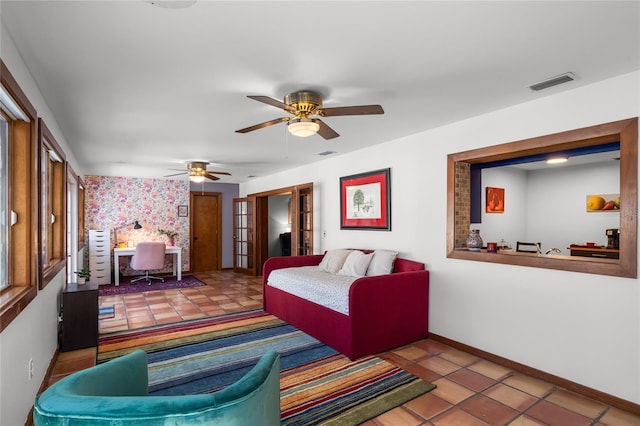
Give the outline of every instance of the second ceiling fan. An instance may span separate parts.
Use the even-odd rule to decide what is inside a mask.
[[[282,109],[292,114],[292,117],[282,117],[235,131],[239,133],[246,133],[286,121],[289,132],[297,136],[304,137],[310,136],[316,133],[325,139],[331,139],[340,135],[319,118],[324,117],[355,115],[385,114],[383,108],[379,105],[369,105],[323,108],[321,94],[309,91],[301,91],[287,94],[282,102],[267,96],[249,96],[247,97]]]
[[[200,161],[195,161],[187,163],[187,171],[183,171],[183,172],[164,176],[166,177],[170,177],[184,174],[188,174],[191,181],[199,183],[199,182],[203,182],[206,178],[215,181],[221,179],[214,175],[232,175],[228,172],[212,171],[208,171],[207,168],[208,162]],[[170,169],[173,170],[179,170],[177,169]]]

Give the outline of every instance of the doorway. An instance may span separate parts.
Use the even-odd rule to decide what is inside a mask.
[[[213,192],[190,192],[190,208],[191,212],[190,219],[191,240],[190,249],[190,269],[192,273],[201,272],[216,271],[221,269],[222,257],[222,245],[221,241],[222,229],[222,212],[221,193]]]
[[[291,227],[289,249],[292,256],[313,254],[313,182],[249,195],[245,198],[234,199],[234,222],[233,226],[234,244],[234,270],[254,275],[262,275],[262,264],[270,257],[269,248],[271,240],[269,236],[270,221],[269,198],[279,196],[290,196],[291,201],[288,205],[290,216]]]
[[[268,197],[268,230],[267,235],[268,257],[283,256],[291,256],[291,227],[292,223],[291,204],[292,197],[290,193],[286,194],[276,195]]]

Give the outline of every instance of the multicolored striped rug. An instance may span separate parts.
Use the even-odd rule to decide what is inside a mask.
[[[114,305],[109,305],[111,306],[107,306],[101,307],[99,309],[99,314],[98,318],[99,320],[113,318],[115,315],[115,310]]]
[[[356,425],[381,414],[433,389],[434,385],[416,377],[380,358],[372,356],[353,361],[301,331],[261,310],[137,330],[109,334],[99,337],[98,361],[102,362],[138,348],[145,350],[149,356],[150,395],[171,395],[213,392],[239,380],[267,350],[276,349],[281,354],[281,412],[283,425],[335,424],[340,425]]]

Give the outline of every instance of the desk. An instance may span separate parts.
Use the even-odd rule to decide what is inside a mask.
[[[180,281],[182,277],[182,273],[181,256],[182,251],[181,247],[170,246],[165,249],[166,254],[173,254],[173,273],[177,278],[178,281]],[[114,284],[119,287],[119,256],[132,256],[135,252],[135,247],[129,247],[125,248],[114,248]]]

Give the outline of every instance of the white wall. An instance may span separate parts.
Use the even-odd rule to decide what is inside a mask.
[[[586,194],[619,194],[619,163],[610,161],[606,163],[528,171],[518,170],[508,167],[485,169],[482,174],[482,189],[488,186],[505,188],[505,211],[502,215],[482,212],[482,224],[472,224],[472,228],[480,229],[483,241],[499,241],[502,237],[515,249],[516,241],[541,242],[543,251],[556,247],[560,249],[564,255],[570,255],[569,244],[584,244],[588,241],[603,245],[607,245],[606,228],[619,228],[619,211],[586,212]],[[482,194],[482,207],[486,203]]]
[[[505,167],[482,170],[482,187],[481,204],[482,208],[481,223],[471,224],[471,229],[479,229],[485,245],[488,241],[498,242],[504,240],[515,249],[516,240],[527,241],[523,234],[526,230],[528,216],[527,201],[527,171]],[[486,213],[484,209],[486,196],[484,187],[496,187],[505,189],[505,208],[504,213]]]
[[[59,297],[66,280],[66,270],[63,269],[11,323],[0,334],[0,425],[19,425],[24,424],[51,360],[57,348],[57,318]],[[0,25],[0,56],[9,70],[47,125],[62,148],[75,172],[82,176],[82,171],[79,167],[50,110],[44,101],[4,27]],[[28,379],[28,363],[30,358],[34,360],[34,378]],[[81,252],[78,259],[82,259]]]
[[[326,249],[352,247],[396,249],[405,257],[425,262],[431,273],[429,328],[432,332],[636,403],[640,403],[640,296],[638,280],[580,273],[452,259],[446,258],[446,155],[451,153],[554,133],[632,117],[639,116],[640,72],[626,75],[473,118],[349,154],[329,158],[311,165],[255,180],[241,185],[240,194],[254,193],[310,181],[314,181],[314,252],[319,253]],[[387,167],[391,167],[392,209],[392,232],[341,230],[339,226],[339,177]]]

